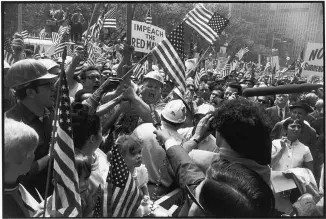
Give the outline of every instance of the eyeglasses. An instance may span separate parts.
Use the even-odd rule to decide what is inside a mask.
[[[192,193],[187,184],[185,187],[186,188],[186,192],[188,196],[204,213],[206,213],[205,209],[203,207],[195,197]]]
[[[100,80],[100,75],[91,75],[86,77],[90,80],[96,80],[94,79]]]

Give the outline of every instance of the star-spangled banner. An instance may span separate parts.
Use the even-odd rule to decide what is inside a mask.
[[[151,4],[147,12],[145,20],[145,23],[152,24],[152,20],[151,9]]]
[[[223,32],[226,26],[228,25],[229,21],[229,20],[215,12],[209,21],[208,24],[215,32],[219,35]]]
[[[52,210],[60,212],[65,217],[81,217],[82,210],[81,207],[81,200],[79,192],[79,182],[75,164],[75,158],[73,138],[72,121],[70,107],[69,89],[66,78],[65,72],[62,72],[61,81],[61,87],[57,88],[61,90],[58,114],[58,120],[56,123],[56,141],[54,145],[53,157],[54,157],[53,171],[54,187],[52,202]]]
[[[184,58],[184,30],[183,23],[182,23],[171,32],[167,38],[163,39],[152,51],[153,53],[161,64],[164,70],[175,83],[180,86],[180,87],[184,93],[186,89],[186,84]]]
[[[116,7],[113,8],[105,14],[104,19],[103,28],[115,28],[117,27],[116,20]]]

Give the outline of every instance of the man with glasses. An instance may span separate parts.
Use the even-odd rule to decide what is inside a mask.
[[[223,100],[224,92],[222,88],[218,88],[220,89],[214,89],[211,94],[210,96],[209,103],[213,105],[216,108],[220,105]]]
[[[290,117],[290,111],[288,106],[289,96],[288,94],[276,94],[275,106],[267,108],[266,111],[270,116],[272,123],[273,127],[277,122],[279,122],[289,117]]]
[[[44,199],[47,174],[47,167],[49,159],[49,149],[52,129],[53,109],[55,101],[55,90],[53,84],[58,75],[55,75],[48,73],[46,67],[38,61],[33,59],[25,59],[15,63],[9,70],[5,79],[5,83],[11,88],[15,90],[15,96],[19,99],[18,103],[5,113],[5,117],[13,119],[17,121],[21,121],[35,129],[39,136],[39,144],[34,152],[35,157],[28,174],[21,177],[20,181],[35,199],[40,201],[35,189],[35,186]],[[51,194],[53,187],[50,182],[50,187],[49,194]]]

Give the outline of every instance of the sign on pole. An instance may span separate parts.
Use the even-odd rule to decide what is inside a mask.
[[[302,76],[310,76],[312,75],[323,76],[324,66],[324,61],[323,57],[324,53],[324,48],[322,43],[309,43],[308,41],[305,53],[303,67]]]
[[[155,26],[151,24],[149,24],[142,22],[132,20],[131,33],[131,45],[134,46],[136,52],[139,52],[148,53],[159,43],[165,38],[165,30]]]

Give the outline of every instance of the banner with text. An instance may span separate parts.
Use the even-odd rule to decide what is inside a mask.
[[[131,45],[134,46],[136,52],[141,52],[148,53],[159,43],[165,38],[165,30],[160,28],[153,25],[142,22],[132,20],[131,37]]]
[[[308,41],[305,53],[303,67],[302,76],[310,76],[312,75],[323,76],[324,66],[324,61],[323,57],[324,53],[324,48],[322,43],[309,43]]]

